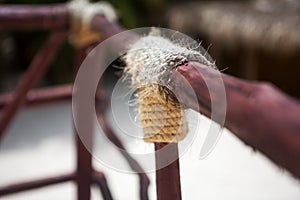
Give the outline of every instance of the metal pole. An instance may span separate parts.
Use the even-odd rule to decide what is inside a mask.
[[[179,162],[178,151],[178,147],[177,143],[155,143],[155,147],[156,155],[155,153],[156,165],[156,182],[157,200],[181,200],[181,192],[180,173]],[[178,158],[177,159],[168,165],[164,167],[160,168],[162,166],[166,163],[169,163],[170,158],[172,161],[174,158]],[[158,151],[162,149],[165,148],[164,152]]]

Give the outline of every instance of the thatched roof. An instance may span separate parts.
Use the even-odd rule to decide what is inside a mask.
[[[244,45],[257,47],[273,51],[292,52],[300,50],[300,0],[258,0],[253,2],[239,3],[218,2],[206,3],[197,2],[172,7],[168,13],[169,26],[174,29],[191,33],[199,32],[209,36],[211,38],[232,47],[242,44]]]

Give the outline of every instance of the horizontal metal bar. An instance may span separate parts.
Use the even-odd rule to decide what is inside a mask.
[[[34,30],[32,29],[41,30],[45,30],[64,29],[68,28],[69,24],[69,13],[66,4],[56,4],[52,5],[0,5],[0,25],[1,23],[0,30],[5,30],[9,29],[18,30]]]
[[[10,185],[0,188],[0,196],[2,196],[24,191],[34,189],[43,187],[51,185],[65,182],[74,180],[75,178],[74,172],[70,174],[62,175],[54,177],[46,178],[38,180],[36,180],[20,183]]]
[[[69,85],[58,86],[50,87],[46,88],[36,89],[29,91],[26,97],[26,105],[33,105],[37,104],[48,103],[56,101],[65,100],[71,99],[72,95],[72,86],[71,84]],[[4,107],[5,105],[10,103],[12,101],[13,95],[12,93],[8,93],[0,95],[0,109]]]

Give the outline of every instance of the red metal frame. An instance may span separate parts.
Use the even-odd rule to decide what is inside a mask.
[[[53,102],[67,100],[71,99],[72,95],[72,89],[73,89],[72,85],[61,85],[63,86],[58,86],[50,87],[39,89],[33,89],[27,92],[26,99],[24,105],[28,106]],[[6,104],[10,104],[13,98],[13,93],[8,93],[0,95],[0,109],[2,109]]]
[[[68,35],[66,31],[61,31],[52,33],[46,43],[35,56],[19,84],[15,90],[12,95],[13,97],[9,103],[2,109],[2,115],[0,123],[0,140],[3,135],[6,129],[15,115],[19,108],[24,104],[26,99],[26,95],[30,89],[32,89],[43,76],[46,72],[50,64],[59,48],[65,41]]]
[[[15,91],[11,93],[0,95],[0,107],[2,116],[0,122],[0,141],[16,113],[24,106],[38,104],[36,103],[55,102],[70,99],[72,95],[72,87],[71,85],[42,89],[32,89],[43,76],[46,72],[49,65],[58,51],[62,43],[65,42],[69,33],[68,29],[70,20],[68,11],[65,4],[57,4],[59,5],[47,6],[0,6],[0,20],[1,28],[7,29],[28,30],[36,29],[43,30],[56,30],[50,36],[45,44],[36,55]],[[93,169],[91,155],[85,147],[79,137],[74,127],[75,139],[76,143],[77,165],[76,171],[73,173],[43,179],[24,182],[10,185],[0,188],[0,196],[2,196],[59,183],[70,181],[75,181],[77,185],[77,198],[80,200],[86,200],[90,199],[90,187],[92,183],[98,185],[104,199],[109,200],[113,199],[104,174]],[[93,22],[95,29],[100,32],[104,39],[123,30],[116,24],[109,23],[103,16],[96,16]],[[105,110],[101,109],[99,113],[99,117],[106,128],[106,133],[112,142],[116,145],[124,148],[121,142],[116,136],[106,121],[104,114]],[[140,180],[140,199],[144,200],[148,199],[148,191],[149,180],[146,173],[139,174]],[[75,73],[85,57],[85,48],[78,50],[75,59]],[[141,171],[141,167],[133,158],[126,154],[122,154],[134,170]],[[106,103],[104,98],[100,96],[105,94],[101,92],[96,103],[101,106]],[[93,124],[90,124],[91,129],[85,134],[89,135],[89,141],[92,142],[92,130]]]

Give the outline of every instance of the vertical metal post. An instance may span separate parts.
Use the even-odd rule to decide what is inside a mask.
[[[181,200],[181,194],[180,173],[179,162],[178,151],[178,147],[177,143],[155,143],[155,147],[156,155],[155,153],[156,165],[156,180],[157,200]],[[159,168],[170,161],[177,157],[178,159],[166,166],[160,169]],[[158,151],[165,147],[165,151]]]
[[[86,148],[75,130],[76,138],[77,158],[77,170],[76,174],[77,192],[77,199],[80,200],[89,200],[90,198],[90,188],[92,181],[92,171],[93,173],[92,164],[92,159],[91,155]],[[91,134],[89,133],[87,132],[87,134]]]
[[[93,120],[87,120],[84,120],[85,132],[80,134],[84,134],[84,144],[83,142],[83,138],[80,138],[73,121],[73,126],[75,135],[76,145],[77,159],[76,180],[75,178],[77,185],[77,199],[80,200],[90,200],[90,193],[91,195],[90,189],[92,181],[93,168],[92,167],[92,158],[91,154],[86,147],[86,146],[90,148],[90,151],[92,146],[93,124]],[[77,51],[77,54],[75,58],[75,75],[78,70],[81,64],[85,58],[86,56],[86,50],[87,49],[83,48]]]

